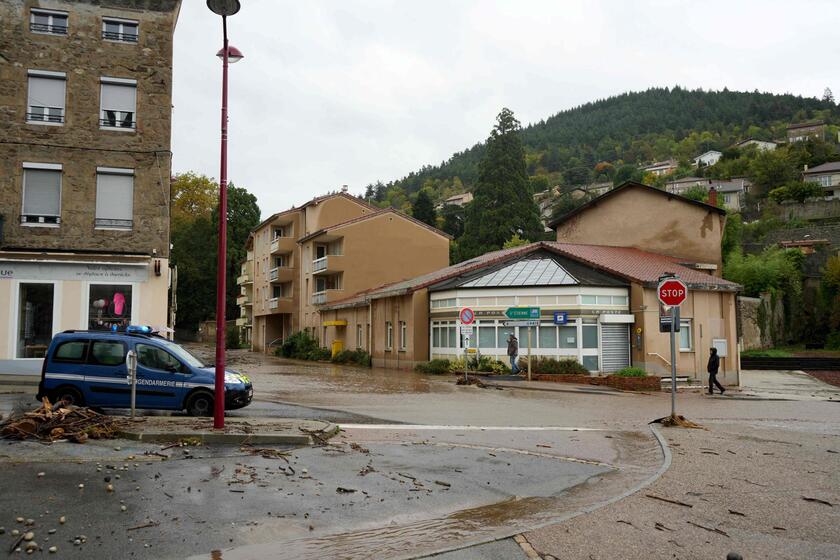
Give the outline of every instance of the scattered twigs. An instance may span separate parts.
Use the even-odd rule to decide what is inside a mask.
[[[703,525],[698,524],[691,521],[685,521],[689,524],[696,527],[725,536],[729,539],[729,534],[722,530],[717,528],[707,527]]]
[[[684,502],[663,497],[651,494],[645,494],[646,497],[681,506],[691,508],[694,506]]]

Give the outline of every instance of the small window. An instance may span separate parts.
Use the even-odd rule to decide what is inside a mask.
[[[158,347],[146,344],[135,344],[138,360],[138,364],[144,367],[161,371],[176,372],[180,372],[184,369],[180,361],[168,352]]]
[[[66,74],[59,72],[53,72],[30,70],[28,74],[28,99],[26,117],[27,123],[38,124],[61,125],[65,120],[65,104]]]
[[[32,9],[30,15],[30,31],[34,33],[58,35],[67,35],[68,27],[68,14],[64,12],[36,9]]]
[[[83,363],[86,359],[88,341],[82,340],[78,341],[72,341],[63,343],[57,348],[53,357],[53,362],[66,363]]]
[[[597,304],[602,305],[611,305],[612,303],[611,296],[596,296],[596,298]]]
[[[97,184],[95,224],[96,228],[131,230],[133,223],[133,169],[104,168],[99,167],[97,171]]]
[[[612,296],[612,304],[615,305],[628,305],[628,300],[627,296]]]
[[[582,348],[587,349],[598,349],[598,329],[597,325],[584,325],[582,328]]]
[[[406,322],[402,321],[399,323],[400,327],[400,350],[407,350],[407,326]]]
[[[134,130],[136,126],[136,81],[130,80],[102,77],[101,85],[100,127],[108,129],[121,129]]]
[[[60,164],[34,164],[23,163],[23,209],[21,217],[21,224],[29,226],[56,226],[60,224],[61,189],[62,168]]]
[[[680,349],[681,352],[690,352],[693,350],[692,343],[692,335],[691,320],[682,320],[680,323],[679,339]]]
[[[599,360],[598,356],[582,356],[582,364],[587,370],[592,371],[598,371],[599,367]]]
[[[386,350],[392,349],[393,345],[393,327],[391,322],[386,322]]]
[[[594,305],[598,302],[596,296],[590,296],[582,295],[581,298],[581,304],[584,305]]]
[[[120,342],[102,341],[94,341],[91,347],[89,362],[96,365],[112,366],[116,366],[124,363],[126,350],[124,344]]]
[[[137,21],[127,20],[112,18],[103,18],[102,29],[102,38],[111,41],[133,43],[137,43],[138,39],[138,29],[139,25]]]
[[[363,329],[361,324],[357,324],[356,335],[356,339],[357,337],[356,343],[357,349],[359,349],[363,348]]]

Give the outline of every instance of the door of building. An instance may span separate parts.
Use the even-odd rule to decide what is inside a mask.
[[[629,367],[630,353],[629,324],[614,324],[602,323],[601,328],[601,371],[608,373],[615,372],[625,367]]]

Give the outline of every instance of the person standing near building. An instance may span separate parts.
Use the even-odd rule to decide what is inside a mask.
[[[517,339],[513,333],[509,334],[508,342],[507,353],[510,358],[511,368],[513,374],[517,374],[521,371],[517,363],[519,348]]]
[[[710,356],[707,367],[707,370],[709,374],[709,393],[711,396],[714,392],[714,385],[720,390],[721,395],[724,394],[725,390],[723,386],[717,381],[716,376],[719,369],[720,359],[717,353],[717,348],[710,348]]]

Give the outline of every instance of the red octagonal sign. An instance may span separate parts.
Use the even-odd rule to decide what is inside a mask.
[[[688,292],[686,284],[678,279],[671,278],[661,281],[658,286],[658,298],[661,303],[667,306],[680,306],[685,300]]]

